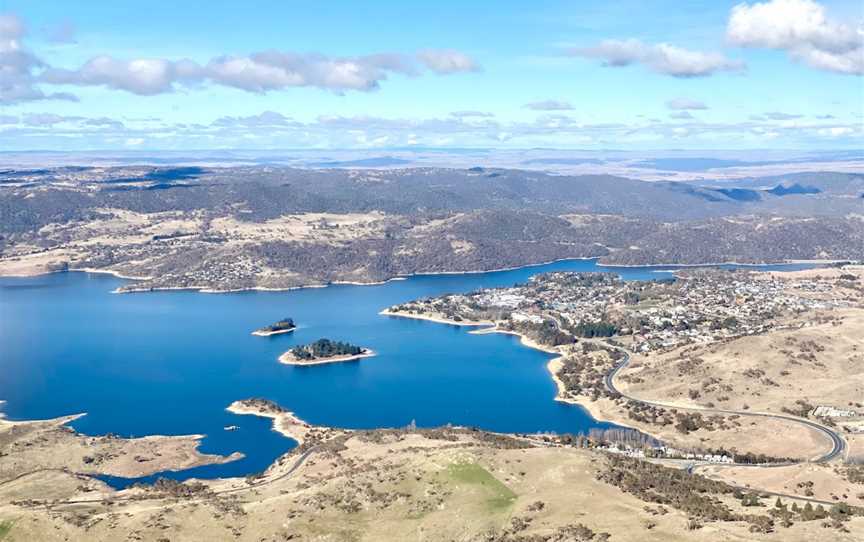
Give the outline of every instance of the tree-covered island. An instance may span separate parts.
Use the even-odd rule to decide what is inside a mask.
[[[296,325],[293,319],[289,317],[286,317],[272,324],[255,330],[251,334],[258,336],[267,336],[292,332],[296,329]]]
[[[280,356],[279,361],[288,364],[305,365],[349,361],[361,358],[374,356],[374,352],[369,349],[343,342],[323,338],[311,343],[294,347]]]

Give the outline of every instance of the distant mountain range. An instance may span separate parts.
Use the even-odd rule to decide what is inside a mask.
[[[482,270],[530,264],[568,257],[599,257],[604,262],[622,264],[696,264],[722,261],[767,262],[789,259],[864,259],[864,175],[853,173],[805,173],[729,182],[648,182],[607,175],[564,176],[531,171],[476,167],[467,169],[421,168],[399,169],[302,169],[268,166],[225,167],[131,167],[8,169],[0,172],[0,274],[13,266],[108,269],[136,276],[149,276],[149,286],[197,286],[217,289],[294,286],[344,280],[375,281],[418,272]]]

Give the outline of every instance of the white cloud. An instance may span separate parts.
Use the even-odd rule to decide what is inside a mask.
[[[467,72],[475,72],[480,71],[480,66],[469,56],[461,52],[450,49],[428,49],[418,52],[417,57],[427,68],[439,74],[447,74]]]
[[[727,27],[727,38],[732,44],[744,47],[784,50],[795,60],[817,69],[846,74],[864,74],[864,29],[829,20],[822,5],[812,0],[770,0],[765,2],[751,4],[743,3],[732,8]]]
[[[542,101],[532,102],[524,105],[524,107],[528,109],[542,111],[557,111],[572,110],[573,106],[570,102],[561,100],[544,100]]]
[[[416,70],[409,60],[397,54],[382,54],[359,57],[332,58],[319,54],[301,54],[277,51],[267,51],[246,57],[222,57],[211,60],[204,69],[204,76],[219,84],[254,92],[263,92],[291,87],[309,86],[337,91],[355,90],[366,91],[378,88],[380,81],[386,80],[388,73],[415,74]]]
[[[636,39],[626,40],[605,40],[593,47],[569,49],[568,53],[573,56],[600,59],[603,65],[609,67],[623,67],[641,63],[656,73],[682,78],[705,77],[721,71],[740,72],[747,66],[741,61],[730,59],[719,53],[709,53],[689,50],[666,43],[648,44]]]
[[[172,92],[179,86],[192,87],[208,83],[259,93],[295,87],[313,87],[337,92],[374,90],[392,74],[416,76],[425,68],[440,75],[481,70],[480,66],[468,55],[452,49],[427,49],[414,54],[384,53],[351,57],[333,57],[322,54],[269,50],[241,56],[224,55],[215,57],[203,64],[186,59],[144,58],[122,59],[107,55],[94,56],[75,69],[48,65],[25,48],[21,42],[27,30],[20,17],[0,14],[0,104],[43,99],[76,99],[68,93],[45,94],[38,85],[100,86],[146,96]],[[51,31],[50,40],[67,42],[74,39],[74,27],[68,22]]]
[[[7,39],[20,39],[26,32],[25,26],[23,22],[20,18],[13,14],[5,13],[7,14],[0,14],[0,38]]]
[[[706,110],[710,108],[703,102],[684,97],[679,97],[667,101],[666,105],[669,109],[676,110]]]
[[[858,121],[782,121],[706,122],[685,118],[651,122],[640,120],[629,123],[587,123],[566,115],[546,115],[527,121],[501,121],[485,118],[462,119],[449,115],[442,118],[386,118],[370,116],[322,116],[310,121],[300,121],[273,110],[250,116],[222,117],[206,124],[154,122],[150,119],[113,119],[101,117],[62,116],[51,113],[28,113],[17,116],[0,116],[0,148],[60,147],[67,140],[75,139],[93,147],[125,146],[146,147],[210,148],[214,146],[242,148],[333,147],[425,145],[475,146],[482,142],[506,142],[516,147],[556,145],[565,142],[569,144],[611,144],[630,145],[653,141],[660,144],[673,138],[692,138],[715,145],[733,143],[743,145],[770,140],[787,146],[817,144],[840,146],[860,145],[864,134]],[[670,117],[689,115],[688,110],[670,111]]]
[[[238,117],[227,116],[216,119],[213,123],[214,126],[225,127],[239,127],[256,128],[271,127],[269,128],[300,126],[298,123],[280,113],[272,111],[265,111],[257,115]]]
[[[62,93],[46,94],[36,86],[35,74],[45,67],[45,63],[27,49],[22,42],[26,32],[26,28],[22,20],[13,14],[0,14],[0,104],[10,104],[19,102],[50,99],[75,100],[76,98],[70,94]]]
[[[669,114],[670,118],[682,120],[687,120],[694,119],[694,117],[689,111],[683,110],[681,111],[676,111]]]
[[[467,118],[490,118],[496,116],[492,113],[488,112],[472,110],[462,110],[460,111],[454,111],[449,114],[454,117],[462,119]]]
[[[82,120],[81,117],[70,117],[49,113],[27,113],[22,118],[22,123],[29,126],[53,126],[57,124]]]
[[[778,121],[795,119],[802,118],[802,115],[798,114],[793,114],[781,112],[768,112],[764,113],[763,117],[770,120],[776,120]]]
[[[153,95],[171,91],[175,81],[184,77],[192,78],[200,74],[200,67],[190,61],[173,62],[159,59],[137,59],[129,61],[118,60],[108,56],[100,56],[91,59],[77,70],[50,68],[43,73],[39,80],[52,84],[91,85],[101,85],[142,95]]]
[[[838,137],[850,135],[854,133],[854,129],[850,127],[832,127],[828,128],[818,129],[818,134],[823,136],[834,137]]]
[[[414,57],[392,53],[386,53],[355,57],[331,57],[316,53],[297,53],[271,50],[244,56],[218,56],[202,65],[190,60],[141,59],[121,60],[108,56],[95,57],[77,69],[71,70],[56,68],[47,69],[39,80],[52,84],[103,86],[142,95],[152,95],[175,91],[177,85],[191,86],[204,83],[210,83],[256,93],[263,93],[295,87],[313,87],[337,92],[374,90],[393,73],[410,76],[420,73]],[[455,51],[425,51],[418,54],[417,59],[437,74],[448,74],[463,71],[475,71],[480,68],[468,57]]]

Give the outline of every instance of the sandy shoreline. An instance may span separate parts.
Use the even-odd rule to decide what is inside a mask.
[[[296,326],[291,328],[271,331],[256,330],[250,333],[254,336],[266,337],[274,335],[285,334],[294,332],[296,330]]]
[[[308,433],[312,428],[312,426],[298,417],[292,411],[266,409],[261,406],[257,406],[247,401],[239,400],[232,403],[225,409],[233,414],[242,415],[250,415],[259,417],[270,418],[273,422],[273,430],[295,441],[300,445],[304,442]]]
[[[301,360],[296,358],[288,351],[279,356],[278,361],[283,364],[298,366],[309,366],[333,363],[337,363],[353,361],[365,358],[373,357],[378,354],[372,350],[364,348],[360,354],[339,356],[309,360]]]
[[[455,322],[444,318],[394,312],[385,309],[378,314],[428,321],[437,323],[461,326],[492,326],[487,328],[469,331],[473,334],[485,334],[498,333],[512,335],[520,338],[520,343],[524,346],[547,353],[557,355],[547,363],[546,367],[556,385],[557,391],[554,400],[583,408],[597,421],[607,421],[621,425],[625,425],[610,419],[604,419],[599,410],[587,404],[565,397],[566,388],[556,373],[562,368],[564,354],[559,347],[550,347],[542,345],[524,335],[514,331],[499,329],[494,322]]]
[[[86,413],[78,413],[47,419],[21,420],[11,420],[7,418],[2,414],[0,414],[0,425],[10,426],[35,424],[44,423],[52,423],[60,425],[66,425],[86,415]],[[0,401],[0,408],[5,401]]]
[[[478,323],[468,323],[451,321],[437,317],[428,317],[419,315],[395,313],[385,309],[379,313],[391,316],[408,318],[444,324],[470,326],[492,326],[487,328],[469,331],[473,334],[485,334],[498,333],[512,335],[520,338],[520,342],[523,346],[555,355],[546,365],[547,370],[556,386],[556,394],[553,400],[583,409],[596,421],[611,423],[623,427],[639,430],[617,416],[607,416],[599,405],[592,401],[580,401],[566,396],[566,387],[558,375],[563,365],[564,352],[558,347],[550,347],[542,345],[524,335],[514,331],[499,329],[494,322]]]
[[[312,288],[323,288],[333,285],[345,285],[366,286],[381,285],[394,281],[403,281],[415,276],[454,275],[467,275],[502,272],[543,266],[568,261],[596,261],[598,267],[613,268],[642,268],[655,269],[674,268],[681,269],[730,265],[749,267],[769,265],[800,264],[825,265],[845,262],[850,260],[788,260],[757,263],[749,262],[745,263],[732,261],[726,262],[713,262],[693,264],[658,263],[648,264],[609,264],[601,262],[599,257],[575,257],[573,258],[561,258],[543,262],[483,270],[459,271],[440,271],[420,272],[398,275],[385,280],[369,282],[353,281],[335,281],[277,288],[260,286],[226,289],[214,289],[209,286],[169,286],[116,289],[112,293],[140,293],[177,290],[213,294],[233,293],[253,291],[278,292]],[[21,273],[5,273],[0,265],[0,277],[20,278],[31,277],[63,272],[77,272],[107,274],[124,280],[137,281],[152,280],[153,277],[145,276],[141,277],[126,275],[109,269],[89,268],[79,268],[63,270],[50,270],[34,269]]]
[[[848,259],[834,260],[823,260],[788,260],[756,263],[752,262],[738,262],[734,261],[714,262],[691,264],[672,263],[642,264],[612,264],[602,263],[598,260],[598,266],[610,268],[641,268],[656,269],[675,268],[670,270],[707,267],[713,267],[727,265],[731,265],[743,267],[756,267],[774,265],[794,265],[798,264],[809,265],[827,265],[848,262],[854,263]]]
[[[127,478],[135,478],[167,471],[179,471],[205,465],[222,464],[241,459],[245,456],[239,452],[223,455],[205,453],[200,450],[201,441],[206,437],[202,434],[176,435],[162,435],[156,434],[137,437],[126,437],[107,435],[89,435],[80,433],[68,425],[87,414],[79,413],[49,419],[27,420],[16,420],[0,419],[0,435],[14,435],[16,428],[27,427],[35,434],[40,436],[30,444],[37,457],[42,457],[50,464],[55,464],[59,460],[65,460],[75,472],[88,476],[105,475]]]
[[[444,324],[458,326],[471,327],[494,326],[496,322],[490,321],[470,321],[466,320],[458,321],[449,320],[445,318],[432,316],[411,314],[407,313],[393,312],[388,309],[384,309],[378,313],[379,315],[428,321]]]
[[[71,269],[53,270],[44,270],[34,269],[19,273],[13,272],[5,272],[0,269],[0,277],[19,278],[25,278],[69,272],[76,272],[98,274],[107,274],[125,280],[138,281],[149,280],[153,277],[143,276],[137,276],[125,275],[117,271],[107,269],[93,268],[69,268]]]
[[[556,347],[548,347],[538,343],[524,335],[514,331],[501,329],[496,326],[489,328],[470,331],[471,334],[485,334],[498,333],[516,336],[520,338],[520,343],[524,346],[562,357],[562,352]]]

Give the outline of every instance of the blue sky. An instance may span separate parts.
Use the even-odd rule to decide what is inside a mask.
[[[760,2],[688,1],[622,2],[410,2],[162,1],[134,2],[1,0],[0,25],[0,148],[7,150],[355,148],[429,146],[525,148],[532,147],[646,149],[820,149],[861,147],[864,142],[864,33],[861,1],[767,0]]]

